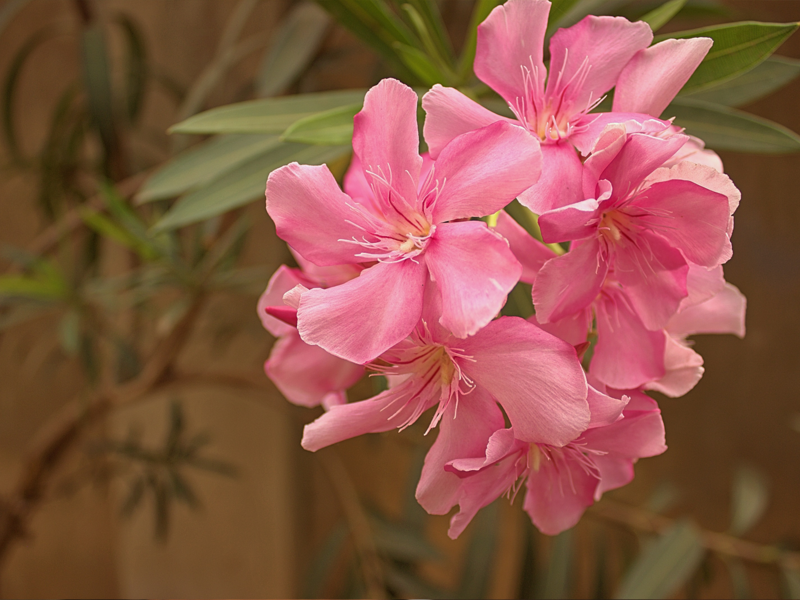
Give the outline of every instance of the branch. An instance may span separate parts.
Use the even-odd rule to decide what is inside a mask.
[[[800,553],[785,551],[773,546],[748,541],[728,534],[701,530],[700,538],[705,548],[719,554],[761,564],[782,566],[794,569],[800,569]],[[632,529],[644,532],[662,534],[674,524],[675,520],[641,508],[604,499],[595,505],[587,512],[602,519],[626,526]]]

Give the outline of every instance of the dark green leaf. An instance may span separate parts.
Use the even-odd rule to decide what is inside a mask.
[[[284,92],[299,76],[311,62],[321,46],[330,21],[329,17],[321,8],[309,2],[302,2],[291,11],[277,32],[271,47],[264,57],[256,82],[256,91],[259,97],[273,96]]]
[[[397,42],[393,46],[405,66],[411,70],[424,85],[431,86],[444,81],[445,77],[439,69],[424,52],[413,46]]]
[[[573,578],[574,531],[570,529],[563,532],[552,539],[548,569],[541,584],[541,592],[539,596],[543,598],[561,599],[570,597],[570,589]]]
[[[625,575],[622,581],[616,597],[623,599],[632,598],[653,599],[670,597],[679,587],[685,583],[702,562],[705,552],[697,528],[689,521],[678,521],[658,539],[646,547]]]
[[[458,72],[459,79],[462,83],[466,83],[469,79],[472,72],[476,48],[477,34],[477,26],[484,21],[495,7],[502,3],[502,0],[477,0],[473,9],[467,34],[459,61]]]
[[[703,139],[708,147],[717,150],[731,150],[745,152],[780,154],[800,151],[800,136],[779,124],[735,109],[688,98],[678,97],[667,107],[663,114],[664,118],[675,117],[675,125],[685,128],[688,133]]]
[[[24,66],[35,49],[54,36],[54,31],[48,28],[40,31],[30,36],[17,52],[10,64],[3,86],[3,128],[7,146],[14,160],[20,162],[24,161],[22,150],[18,144],[15,127],[18,120],[14,112],[14,101],[17,85]]]
[[[728,569],[731,581],[731,585],[733,590],[733,598],[737,600],[747,600],[754,597],[752,591],[747,573],[747,569],[742,561],[735,557],[726,557],[723,561]]]
[[[733,483],[732,498],[732,517],[729,532],[735,536],[742,536],[758,522],[767,508],[769,496],[768,489],[768,481],[762,472],[750,466],[742,465],[736,471]]]
[[[405,568],[391,563],[386,570],[385,577],[388,584],[399,592],[400,597],[409,598],[439,598],[444,596],[443,591],[433,586]]]
[[[194,509],[200,508],[200,503],[198,497],[184,478],[180,474],[176,469],[170,469],[169,474],[172,491],[176,500],[183,502]]]
[[[86,207],[79,207],[78,211],[81,218],[88,227],[106,238],[113,240],[126,247],[136,252],[144,260],[149,261],[156,258],[158,254],[152,247],[142,242],[126,230],[101,213]]]
[[[800,569],[788,566],[783,566],[781,570],[783,583],[784,593],[783,597],[795,600],[800,600]]]
[[[393,559],[411,562],[419,562],[427,560],[436,560],[441,558],[440,552],[425,539],[423,530],[413,530],[404,523],[393,523],[380,519],[373,519],[372,524],[372,529],[377,549]]]
[[[434,0],[408,0],[408,5],[413,7],[422,20],[438,55],[443,59],[445,65],[452,66],[455,57],[453,50],[447,31],[437,4]]]
[[[727,24],[668,34],[664,36],[658,36],[655,41],[671,38],[681,39],[699,37],[710,37],[715,42],[706,57],[682,89],[681,94],[688,94],[708,89],[740,75],[755,67],[770,56],[798,27],[798,23],[764,23],[747,21],[731,24]]]
[[[80,348],[80,315],[74,310],[69,310],[62,318],[59,324],[59,340],[63,349],[68,356],[75,356],[78,352]]]
[[[138,204],[172,197],[211,181],[245,161],[275,148],[280,142],[277,135],[232,134],[219,136],[183,152],[161,167],[145,182],[136,197]]]
[[[337,560],[341,553],[349,532],[344,522],[339,522],[326,537],[319,550],[313,558],[303,581],[302,598],[323,598],[324,585],[331,576]]]
[[[363,102],[365,90],[345,90],[257,100],[222,106],[193,116],[186,120],[171,127],[169,132],[178,133],[206,134],[213,133],[281,133],[288,127],[298,120],[323,111]]]
[[[174,400],[170,402],[169,419],[170,424],[165,442],[165,447],[164,452],[167,457],[171,457],[175,454],[179,447],[180,439],[185,428],[185,421],[182,406],[180,402]]]
[[[117,150],[117,134],[115,125],[109,60],[103,30],[99,24],[94,24],[82,30],[81,43],[81,53],[82,65],[90,113],[97,128],[107,157],[112,156]]]
[[[124,517],[130,517],[139,505],[143,497],[146,485],[144,478],[138,477],[131,482],[130,488],[121,508],[121,515]]]
[[[153,493],[155,518],[154,519],[154,535],[157,540],[161,542],[166,541],[170,522],[170,495],[166,484],[156,477],[152,477],[149,481]]]
[[[707,90],[688,95],[691,98],[727,106],[739,106],[750,103],[770,94],[800,76],[800,61],[778,56],[772,56],[751,70],[735,78]]]
[[[552,35],[558,27],[563,26],[562,22],[566,21],[572,11],[576,16],[568,19],[575,22],[582,16],[589,13],[590,7],[584,13],[582,5],[588,5],[592,3],[592,0],[563,0],[552,0],[548,21],[547,36]]]
[[[493,568],[493,559],[495,552],[499,527],[499,506],[497,500],[480,511],[473,520],[470,526],[472,535],[463,564],[463,575],[457,592],[458,598],[485,598]]]
[[[280,140],[286,142],[295,142],[320,145],[342,145],[351,143],[353,130],[353,118],[362,108],[361,103],[333,109],[316,114],[297,121],[286,129]]]
[[[416,8],[409,3],[405,3],[402,7],[422,43],[421,46],[430,63],[434,65],[441,77],[438,82],[448,86],[456,84],[455,75],[453,71],[453,60],[451,54],[445,54],[440,46],[434,39],[435,34],[430,31],[427,24]]]
[[[181,198],[164,216],[155,226],[156,230],[171,229],[206,219],[223,213],[263,196],[267,178],[270,172],[279,167],[294,161],[304,164],[321,164],[343,156],[351,150],[349,146],[309,146],[300,144],[286,143],[263,155],[244,163],[212,183]]]
[[[124,14],[119,16],[118,21],[123,31],[126,44],[125,69],[126,74],[125,97],[125,113],[130,123],[135,123],[140,115],[146,90],[147,74],[147,58],[144,37],[138,25],[130,18]]]
[[[686,3],[686,0],[670,0],[649,12],[640,19],[648,24],[654,32],[658,30],[669,22],[683,7]]]

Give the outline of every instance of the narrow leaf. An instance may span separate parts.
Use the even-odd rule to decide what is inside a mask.
[[[648,24],[654,32],[658,30],[669,22],[683,7],[686,3],[686,0],[670,0],[641,17],[641,20]]]
[[[140,28],[133,20],[124,14],[119,16],[118,21],[123,31],[126,44],[125,68],[126,74],[125,97],[125,113],[130,123],[135,123],[140,115],[146,89],[147,77],[147,64],[146,45]]]
[[[283,93],[309,65],[320,48],[331,20],[324,10],[310,2],[302,2],[291,11],[282,24],[276,35],[271,47],[264,57],[256,82],[256,92],[259,97],[268,97]]]
[[[653,599],[670,597],[678,588],[684,584],[699,566],[705,554],[697,528],[689,521],[679,521],[656,541],[647,546],[625,575],[616,597],[621,599],[634,598],[642,598]]]
[[[493,570],[493,559],[497,542],[497,538],[499,515],[499,505],[496,501],[480,511],[474,519],[471,526],[473,530],[472,535],[463,566],[463,575],[458,591],[458,598],[485,598],[488,587],[490,576]]]
[[[83,30],[81,38],[81,53],[82,65],[90,113],[97,128],[107,157],[111,156],[116,151],[117,143],[114,118],[112,91],[110,76],[110,65],[103,30],[99,25],[95,24]]]
[[[289,126],[280,139],[285,142],[295,142],[320,145],[343,145],[352,143],[353,125],[353,118],[362,108],[361,103],[333,109],[310,116],[300,120]]]
[[[800,569],[788,566],[782,566],[782,575],[784,591],[784,598],[788,598],[794,600],[800,600]]]
[[[62,318],[59,324],[59,340],[62,348],[67,355],[71,356],[75,356],[78,352],[80,348],[80,315],[74,310],[69,310]]]
[[[382,519],[373,519],[372,524],[372,529],[377,549],[393,559],[414,562],[442,559],[440,552],[425,539],[423,530],[413,530],[404,523],[399,524],[388,522]]]
[[[733,481],[732,506],[732,519],[729,531],[732,535],[741,536],[748,532],[762,517],[767,507],[769,496],[767,479],[763,473],[752,467],[744,465],[738,468]]]
[[[49,301],[62,299],[66,297],[68,290],[62,281],[50,279],[36,279],[20,275],[6,275],[0,277],[0,297],[22,298]]]
[[[690,98],[728,106],[739,106],[748,104],[768,95],[800,76],[800,60],[793,59],[777,56],[772,56],[751,70],[735,78],[707,90],[687,95]]]
[[[574,531],[570,529],[563,532],[552,539],[549,564],[544,578],[541,584],[541,590],[540,597],[558,599],[570,597],[570,587],[573,580],[573,563]]]
[[[348,530],[344,522],[339,522],[326,537],[319,550],[313,558],[303,579],[302,598],[322,598],[325,584],[332,574],[338,558],[342,551],[345,542],[348,536]]]
[[[780,154],[800,151],[800,136],[783,126],[763,118],[735,109],[688,98],[678,97],[667,108],[662,115],[666,118],[675,117],[675,125],[685,128],[688,133],[703,139],[708,147],[719,150],[731,150],[745,152]]]
[[[502,3],[502,0],[477,0],[472,13],[466,39],[464,43],[459,61],[458,72],[459,77],[462,83],[466,83],[470,78],[472,71],[476,48],[477,36],[477,26],[484,21],[495,7]]]
[[[131,516],[140,503],[143,497],[145,489],[145,480],[138,476],[132,483],[120,510],[122,517],[127,517]]]
[[[169,131],[175,133],[207,134],[212,133],[281,133],[289,126],[298,120],[326,110],[363,102],[365,90],[345,90],[257,100],[223,106],[195,115],[184,121],[172,126]]]
[[[754,597],[752,591],[747,573],[747,570],[742,560],[735,557],[725,557],[723,561],[729,572],[731,582],[731,586],[733,590],[733,598],[737,600],[747,600]]]
[[[151,246],[142,242],[122,227],[118,225],[101,213],[85,207],[79,207],[78,210],[80,216],[84,223],[91,229],[105,237],[112,240],[136,252],[142,258],[147,261],[155,259],[159,254]]]
[[[217,137],[181,153],[156,171],[144,184],[135,198],[138,204],[172,197],[212,181],[242,163],[258,155],[263,154],[277,147],[281,143],[276,135],[231,134]]]
[[[699,37],[710,37],[714,42],[710,51],[683,88],[680,94],[688,94],[711,88],[748,71],[767,59],[798,27],[798,23],[764,23],[748,21],[715,26],[658,36],[654,42],[669,38],[681,39]]]
[[[243,205],[264,195],[266,179],[272,170],[294,161],[304,164],[321,164],[336,159],[350,152],[350,146],[309,146],[301,144],[285,143],[264,155],[259,156],[244,163],[209,185],[190,193],[179,200],[154,227],[156,230],[171,229],[206,219],[223,213]]]
[[[445,77],[439,69],[424,52],[415,47],[397,42],[393,46],[402,61],[419,79],[423,83],[428,86],[445,81]]]
[[[445,64],[452,65],[454,58],[454,52],[443,20],[437,4],[434,0],[409,0],[408,4],[414,7],[417,12],[421,17],[427,29],[430,33],[431,39],[438,51],[438,54],[445,60]]]
[[[173,493],[176,499],[183,502],[195,510],[200,507],[200,502],[196,494],[186,480],[182,477],[178,471],[174,469],[169,470],[170,481]]]

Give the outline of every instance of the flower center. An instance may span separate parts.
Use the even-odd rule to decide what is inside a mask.
[[[619,210],[612,210],[603,214],[598,228],[606,240],[612,243],[618,243],[623,237],[630,239],[628,233],[631,229],[631,220],[630,216]]]

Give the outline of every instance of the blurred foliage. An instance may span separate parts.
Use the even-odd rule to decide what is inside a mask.
[[[55,336],[63,354],[80,362],[89,390],[134,381],[145,372],[152,349],[175,332],[198,298],[221,292],[257,295],[270,275],[263,269],[238,266],[249,228],[240,208],[262,198],[268,173],[290,162],[327,165],[341,178],[350,156],[353,116],[362,106],[365,88],[288,95],[326,52],[326,40],[334,25],[346,28],[380,58],[379,72],[393,74],[422,93],[435,83],[458,88],[496,112],[508,109],[472,72],[478,25],[501,1],[475,0],[460,48],[435,0],[325,0],[292,3],[270,39],[240,37],[257,0],[239,0],[226,24],[214,58],[198,79],[185,88],[154,64],[141,26],[126,13],[97,14],[91,0],[74,0],[78,30],[45,22],[18,47],[3,78],[0,121],[10,168],[36,175],[40,213],[53,224],[34,251],[5,247],[2,254],[12,268],[0,278],[0,331],[36,318],[57,316]],[[699,589],[721,575],[729,581],[736,598],[751,595],[748,562],[760,562],[735,546],[760,520],[768,506],[768,483],[755,467],[745,466],[734,475],[729,532],[721,535],[733,545],[727,551],[689,519],[662,517],[677,497],[674,487],[660,487],[645,510],[648,522],[623,521],[597,511],[597,536],[587,545],[571,530],[547,541],[526,522],[523,564],[515,571],[520,598],[558,598],[576,595],[576,570],[588,560],[588,597],[657,598]],[[747,152],[784,153],[800,151],[800,137],[789,129],[740,109],[797,79],[800,61],[772,55],[799,25],[741,21],[667,34],[656,39],[712,36],[715,46],[663,116],[705,140],[709,148]],[[413,497],[425,447],[419,446],[400,518],[365,508],[387,597],[478,598],[488,594],[499,550],[499,503],[483,508],[469,528],[467,546],[458,566],[463,575],[455,589],[441,589],[424,578],[424,565],[444,560],[429,538],[428,517]],[[231,477],[234,466],[204,456],[209,434],[188,432],[181,403],[172,401],[164,443],[156,447],[145,446],[138,431],[123,440],[101,440],[93,445],[93,457],[119,463],[129,486],[121,511],[126,516],[151,504],[156,536],[164,540],[176,504],[197,508],[202,502],[184,471],[191,467]],[[63,35],[75,38],[81,66],[54,102],[45,138],[39,149],[26,148],[17,129],[20,77],[36,65],[36,49]],[[697,16],[722,20],[737,16],[713,0],[553,0],[547,36],[589,14],[618,14],[648,22],[655,31],[677,19],[682,24]],[[368,589],[350,523],[344,518],[332,528],[309,561],[303,596],[359,596]],[[157,86],[177,102],[174,152],[161,148],[168,160],[156,160],[137,149],[148,134],[141,121],[150,86]],[[238,62],[257,50],[262,52],[247,89],[251,100],[204,110],[211,93]],[[758,545],[780,581],[785,597],[800,598],[800,565],[785,560],[788,549]],[[521,283],[510,295],[503,314],[531,316],[530,288]],[[541,239],[536,215],[515,202],[507,210],[533,235]],[[11,0],[0,7],[0,35],[13,17],[32,0]],[[102,248],[118,248],[117,264],[104,264]],[[120,55],[109,52],[108,39],[116,34],[123,43]],[[707,557],[722,556],[723,573]]]

